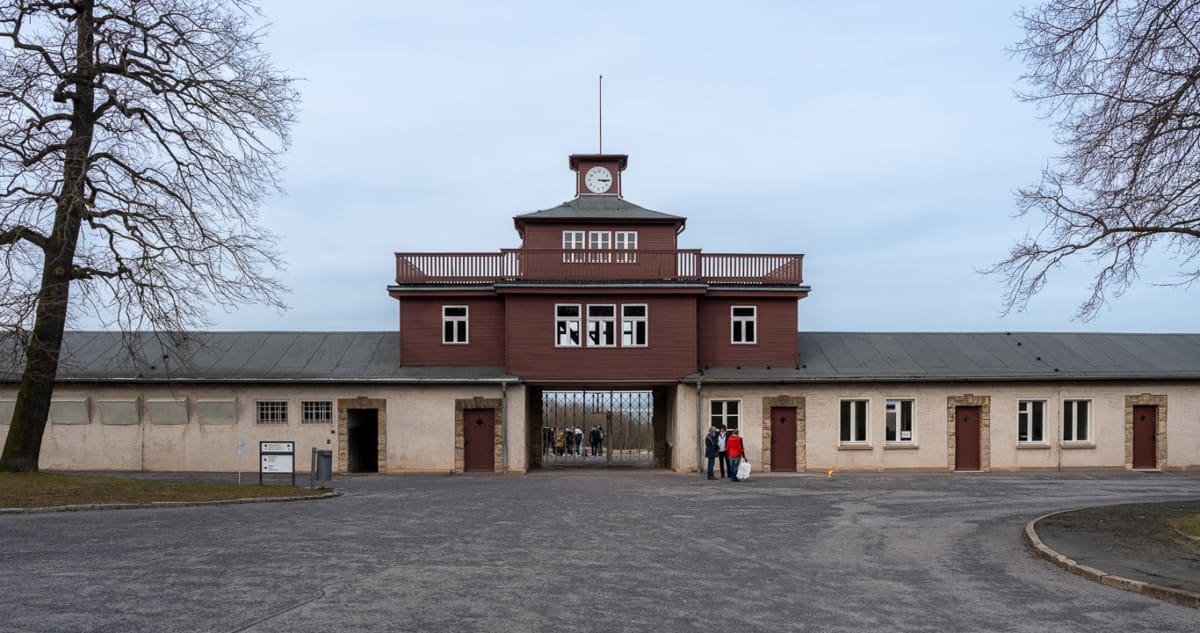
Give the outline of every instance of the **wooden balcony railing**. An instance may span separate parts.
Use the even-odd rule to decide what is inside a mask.
[[[802,285],[802,254],[708,254],[696,249],[664,250],[538,250],[506,249],[496,253],[397,253],[397,284],[445,284],[511,281],[689,281],[775,285]]]

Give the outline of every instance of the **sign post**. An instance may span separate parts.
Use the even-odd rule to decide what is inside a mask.
[[[242,459],[241,459],[245,452],[245,440],[239,438],[236,442],[237,465],[238,473],[238,484],[241,485],[242,481]]]
[[[260,441],[260,460],[259,483],[263,484],[263,474],[290,474],[292,487],[295,487],[295,459],[294,453],[295,443],[290,441]]]

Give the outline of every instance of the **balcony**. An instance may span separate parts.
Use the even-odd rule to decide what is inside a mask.
[[[550,282],[627,282],[674,281],[722,284],[787,285],[799,286],[803,283],[801,254],[719,254],[703,253],[698,249],[662,250],[539,250],[505,249],[497,253],[396,253],[397,266],[396,281],[399,285],[428,284],[461,284],[529,281]]]

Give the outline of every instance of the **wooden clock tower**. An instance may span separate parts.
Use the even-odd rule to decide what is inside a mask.
[[[576,197],[585,196],[609,196],[622,197],[621,182],[621,174],[627,166],[628,156],[623,154],[574,154],[569,157],[569,168],[576,172]]]

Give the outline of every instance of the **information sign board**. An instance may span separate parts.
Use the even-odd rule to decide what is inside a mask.
[[[295,484],[295,464],[294,451],[295,443],[290,441],[260,441],[260,484],[262,483],[264,474],[290,474],[293,487]]]

